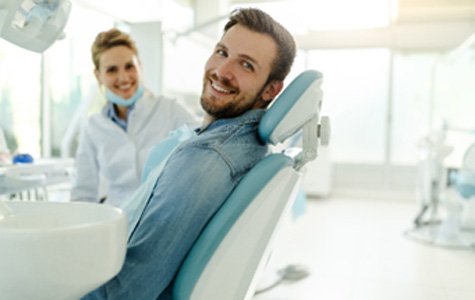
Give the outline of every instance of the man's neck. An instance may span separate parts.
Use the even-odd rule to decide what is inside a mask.
[[[213,122],[216,120],[215,118],[206,113],[204,114],[206,115],[204,115],[201,127],[203,129],[207,127]]]

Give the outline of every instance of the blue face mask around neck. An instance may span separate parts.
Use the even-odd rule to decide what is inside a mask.
[[[139,86],[133,95],[129,99],[125,99],[114,93],[107,88],[105,90],[105,95],[107,100],[113,103],[121,106],[128,107],[134,104],[137,100],[143,96],[144,92],[144,88],[143,86]]]

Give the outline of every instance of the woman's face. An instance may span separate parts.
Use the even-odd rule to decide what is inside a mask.
[[[94,70],[97,80],[111,91],[125,99],[129,99],[136,91],[140,82],[140,68],[137,56],[136,55],[133,50],[125,46],[117,46],[107,50],[100,55],[99,60],[99,69]]]

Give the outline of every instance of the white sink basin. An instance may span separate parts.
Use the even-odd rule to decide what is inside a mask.
[[[11,210],[11,214],[0,219],[0,298],[7,300],[51,299],[66,300],[78,299],[102,284],[117,274],[121,268],[125,258],[127,233],[127,223],[125,215],[121,210],[107,205],[88,203],[23,202],[4,202]]]

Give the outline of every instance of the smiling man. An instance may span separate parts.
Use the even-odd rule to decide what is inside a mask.
[[[88,295],[84,299],[172,299],[171,292],[174,277],[182,261],[205,225],[225,200],[243,176],[249,170],[268,153],[268,148],[259,141],[257,130],[258,124],[268,105],[283,88],[283,81],[289,72],[296,53],[295,43],[289,32],[265,13],[256,9],[241,9],[233,12],[224,29],[224,33],[205,66],[201,104],[206,114],[202,127],[197,130],[197,134],[179,146],[170,157],[147,197],[145,207],[129,239],[125,263],[119,274],[100,288]]]

